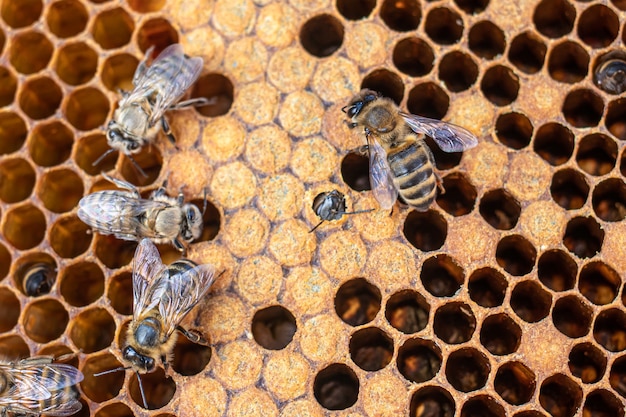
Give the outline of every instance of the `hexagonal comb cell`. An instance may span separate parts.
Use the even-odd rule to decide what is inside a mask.
[[[78,34],[84,30],[87,24],[89,17],[88,11],[80,1],[76,0],[61,0],[53,3],[49,6],[46,19],[48,27],[53,34],[60,38],[68,38]]]
[[[381,307],[381,294],[379,289],[363,278],[357,278],[346,282],[339,288],[335,297],[335,310],[338,316],[345,322],[353,326],[357,326],[368,323],[373,320],[378,313]]]
[[[75,215],[71,215],[58,218],[52,225],[49,238],[52,249],[62,258],[73,258],[82,254],[89,248],[93,235],[89,227],[85,224]]]
[[[602,220],[610,222],[618,222],[622,220],[626,217],[626,185],[622,180],[615,178],[604,181],[597,185],[592,194],[592,204],[594,211],[598,217]]]
[[[581,139],[579,144],[578,151],[576,155],[576,161],[579,167],[584,171],[592,175],[600,176],[609,173],[614,167],[616,163],[618,149],[614,140],[607,136],[599,133],[595,133],[586,136]]]
[[[488,351],[494,355],[507,355],[517,351],[521,342],[522,330],[520,326],[510,317],[506,314],[502,313],[486,317],[483,321],[480,333],[480,342]]]
[[[9,288],[0,285],[0,332],[8,332],[17,324],[20,313],[20,303],[16,296]]]
[[[314,395],[320,405],[329,410],[342,410],[351,407],[357,400],[360,386],[359,381],[354,371],[344,364],[335,363],[326,367],[318,372],[313,383],[313,387]]]
[[[12,40],[9,52],[9,60],[13,68],[21,74],[32,74],[40,71],[47,66],[52,56],[53,49],[53,45],[44,34],[34,31],[25,31],[14,36]],[[3,2],[4,5],[11,2]]]
[[[433,68],[435,58],[432,47],[425,41],[416,37],[408,37],[396,43],[393,52],[393,63],[399,71],[413,77],[422,76],[428,74]]]
[[[98,63],[98,55],[86,42],[78,42],[66,44],[58,51],[55,64],[55,71],[61,80],[72,86],[83,84],[92,79],[96,72]]]
[[[394,349],[393,344],[393,340],[381,329],[374,327],[370,327],[359,330],[352,334],[349,345],[349,349],[350,355],[354,363],[362,369],[368,371],[377,371],[387,366],[390,362],[392,358]]]
[[[36,207],[30,204],[27,204],[11,208],[4,216],[3,234],[7,241],[16,248],[22,250],[29,249],[37,245],[43,240],[46,229],[46,220],[44,214]]]
[[[410,408],[410,412],[412,416],[425,417],[431,415],[438,415],[442,417],[450,417],[454,415],[456,410],[455,402],[451,394],[443,388],[438,386],[426,386],[418,389],[411,397]]]
[[[43,119],[51,116],[56,113],[61,103],[63,96],[61,88],[53,79],[46,76],[37,76],[26,81],[22,87],[18,99],[19,105],[26,115],[35,120]]]
[[[17,335],[8,335],[0,338],[0,353],[3,357],[20,359],[23,358],[28,358],[30,355],[29,347],[21,337]]]
[[[171,365],[175,372],[184,376],[188,376],[197,375],[205,369],[211,358],[212,354],[210,346],[206,346],[191,342],[186,337],[182,336],[178,338],[174,351],[174,358]]]
[[[451,9],[444,7],[430,9],[426,17],[424,29],[430,38],[435,42],[442,45],[449,45],[457,43],[460,39],[463,33],[463,21],[457,13]]]
[[[471,339],[476,327],[476,318],[469,305],[462,303],[455,302],[446,304],[439,308],[434,314],[433,329],[436,336],[447,344],[460,344],[466,342]]]
[[[85,261],[66,266],[60,278],[59,291],[61,295],[67,303],[73,306],[82,307],[94,302],[102,296],[104,292],[104,274],[97,264]]]
[[[568,129],[560,124],[551,122],[541,126],[537,131],[534,142],[534,151],[545,160],[552,165],[560,165],[566,162],[572,155],[574,148],[574,134]]]
[[[152,410],[161,408],[168,404],[176,393],[176,384],[172,378],[166,375],[162,368],[157,368],[154,372],[140,375],[132,374],[129,385],[129,390],[130,396],[134,402],[143,408],[144,404],[139,386],[138,378],[141,378],[141,382],[147,404],[147,409]]]
[[[37,124],[31,133],[29,143],[29,153],[34,162],[39,166],[48,167],[60,164],[66,160],[70,155],[74,139],[71,129],[64,123],[55,119],[54,121]]]
[[[110,106],[109,100],[100,90],[93,87],[87,87],[73,90],[66,98],[65,115],[72,126],[79,130],[87,131],[103,125],[109,112]]]
[[[403,231],[404,235],[411,245],[423,251],[433,251],[439,249],[444,243],[447,236],[448,227],[444,217],[435,210],[430,210],[426,212],[421,212],[413,210],[408,215],[404,223]]]
[[[391,29],[401,32],[415,30],[419,25],[421,18],[421,11],[419,3],[415,0],[398,1],[386,0],[382,3],[379,14],[384,23]]]
[[[313,17],[306,21],[302,26],[300,33],[300,41],[303,48],[312,55],[319,58],[326,57],[331,55],[340,48],[343,42],[344,34],[344,28],[340,21],[335,17],[329,14],[322,14]]]
[[[8,111],[0,112],[0,155],[14,152],[21,148],[27,136],[27,130],[26,125],[22,118],[15,113]]]
[[[114,49],[125,45],[129,42],[134,30],[134,20],[124,8],[115,8],[101,12],[97,15],[93,23],[92,30],[92,34],[95,41],[104,49]]]
[[[371,89],[381,94],[382,96],[390,98],[397,104],[401,102],[404,95],[404,86],[402,80],[397,74],[386,69],[378,69],[373,71],[364,77],[361,83],[361,89]]]
[[[192,88],[191,97],[195,98],[200,97],[205,97],[213,103],[203,106],[194,107],[197,112],[204,116],[211,117],[215,117],[227,114],[233,104],[234,96],[234,88],[233,84],[228,77],[218,73],[211,73],[200,76]]]
[[[442,119],[447,113],[449,106],[449,97],[441,87],[431,82],[426,82],[417,85],[410,90],[407,100],[407,108],[410,113],[432,118],[435,119]]]
[[[542,407],[550,414],[567,417],[573,417],[582,403],[582,390],[577,384],[568,377],[562,374],[556,374],[543,381],[540,388],[539,397],[539,401]]]
[[[494,387],[497,393],[508,403],[514,405],[521,405],[529,402],[534,392],[536,385],[536,378],[533,372],[521,362],[507,362],[498,368],[494,381]]]
[[[499,306],[503,303],[507,287],[507,280],[500,272],[490,267],[485,267],[480,269],[475,270],[469,278],[468,287],[470,298],[479,305],[486,308]]]
[[[586,342],[574,346],[570,352],[569,357],[568,366],[572,374],[578,378],[584,383],[588,384],[598,382],[603,376],[606,370],[607,360],[604,354],[596,347],[591,343]]]
[[[538,260],[537,269],[538,278],[545,286],[554,291],[560,292],[569,290],[573,288],[576,281],[577,271],[577,266],[575,260],[565,252],[561,250],[551,250],[543,253]]]
[[[534,281],[523,281],[515,286],[511,294],[510,304],[514,312],[523,320],[529,323],[533,323],[538,322],[544,318],[549,314],[551,305],[552,298],[550,294]]]
[[[25,307],[22,319],[22,325],[27,336],[32,340],[38,343],[46,343],[58,339],[64,332],[69,322],[69,314],[62,304],[54,299],[40,299],[30,303]]]
[[[491,371],[488,359],[479,351],[473,348],[464,348],[450,353],[446,361],[445,370],[446,378],[451,385],[460,392],[469,392],[477,390],[484,386],[488,378]]]
[[[428,322],[430,310],[430,306],[424,297],[414,290],[403,290],[392,295],[387,302],[385,309],[385,316],[389,323],[396,329],[404,333],[409,334],[415,333],[424,329]]]
[[[81,384],[82,389],[87,398],[95,402],[103,402],[116,397],[121,389],[125,379],[125,372],[121,370],[117,372],[112,372],[97,376],[94,376],[94,374],[111,370],[118,368],[122,366],[114,356],[110,353],[105,353],[92,356],[88,358],[82,368],[82,371],[85,377]]]
[[[118,152],[116,151],[109,154],[96,165],[93,164],[109,149],[105,135],[100,133],[96,133],[81,138],[78,140],[74,157],[76,164],[85,172],[89,175],[96,175],[113,169],[118,157]]]
[[[453,51],[443,56],[439,64],[439,72],[438,77],[445,85],[448,91],[455,93],[467,90],[476,82],[479,70],[478,66],[468,54],[457,51]]]
[[[534,74],[540,71],[543,66],[547,51],[547,47],[540,37],[533,32],[523,32],[511,40],[508,56],[509,61],[519,70],[528,74]]]
[[[251,330],[255,341],[266,349],[275,350],[283,349],[291,342],[296,331],[296,323],[295,318],[291,312],[282,306],[276,305],[262,309],[256,312],[252,320]]]
[[[408,339],[403,345],[399,347],[397,359],[397,366],[400,373],[409,381],[419,383],[428,381],[434,378],[440,370],[442,362],[442,355],[441,351],[436,344],[431,341],[422,339],[415,338],[413,339]]]
[[[585,336],[589,332],[592,318],[592,311],[590,307],[578,297],[573,295],[569,295],[556,301],[552,312],[552,320],[556,328],[562,333],[571,338],[577,338]]]
[[[47,209],[55,213],[60,213],[69,211],[76,207],[78,202],[84,193],[82,180],[73,170],[67,169],[56,169],[48,172],[42,176],[37,194]]]
[[[13,28],[20,28],[29,26],[38,20],[42,12],[43,5],[41,0],[26,0],[19,2],[3,1],[0,7],[0,15],[3,21]]]
[[[110,314],[104,308],[93,308],[82,310],[72,321],[69,332],[69,336],[76,347],[80,349],[85,353],[90,353],[105,349],[110,346],[114,338],[116,326],[114,321]],[[93,329],[100,329],[94,333]]]
[[[13,102],[15,95],[17,87],[17,80],[15,76],[10,70],[4,67],[0,66],[0,106],[4,107],[9,105]]]
[[[158,53],[170,44],[178,43],[178,33],[167,19],[158,17],[145,21],[138,30],[137,35],[137,41],[139,46],[142,51],[146,52],[151,46],[155,46],[155,53]]]
[[[24,200],[30,196],[35,185],[36,175],[31,165],[25,160],[21,158],[8,158],[0,162],[0,199],[6,203],[15,203]]]
[[[131,409],[127,405],[123,403],[115,402],[106,405],[96,411],[95,417],[135,417],[135,415]]]

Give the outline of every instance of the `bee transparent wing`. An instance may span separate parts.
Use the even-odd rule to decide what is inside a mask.
[[[381,208],[386,210],[391,208],[397,199],[398,192],[394,184],[384,148],[375,140],[368,140],[370,177],[370,183],[372,191]]]
[[[155,278],[160,276],[166,268],[162,262],[158,251],[155,245],[148,239],[142,239],[137,248],[135,254],[133,261],[133,270],[132,274],[133,280],[133,319],[137,320],[144,315],[144,312],[154,307],[157,302],[152,295],[154,291],[152,288],[159,282]]]
[[[458,152],[475,147],[478,142],[476,136],[464,128],[450,123],[411,114],[400,112],[405,121],[411,128],[414,132],[424,134],[432,138],[443,151],[448,152]]]
[[[54,391],[52,398],[48,401],[39,404],[39,412],[51,416],[70,416],[82,409],[82,403],[78,400],[79,394],[77,390],[69,389],[71,390]]]
[[[159,284],[161,297],[159,307],[159,311],[163,321],[163,326],[165,334],[169,336],[174,332],[179,324],[186,315],[204,296],[210,287],[216,276],[214,266],[207,264],[202,264],[181,273],[173,274],[163,274]]]

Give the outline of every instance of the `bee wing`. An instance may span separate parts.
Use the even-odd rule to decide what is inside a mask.
[[[206,264],[202,264],[181,273],[173,274],[166,273],[162,274],[159,284],[154,284],[160,287],[158,291],[160,295],[159,311],[162,318],[164,331],[167,336],[170,336],[188,312],[201,300],[208,290],[215,277],[215,269],[212,265]]]
[[[448,152],[458,152],[475,147],[478,142],[476,136],[464,128],[453,124],[408,113],[400,112],[401,115],[414,132],[424,134],[432,138],[443,151]]]
[[[137,320],[148,310],[154,307],[157,302],[152,295],[154,291],[151,289],[159,282],[155,278],[160,276],[166,268],[162,262],[158,251],[155,245],[148,239],[142,239],[137,248],[135,254],[133,261],[133,319]]]
[[[13,402],[20,398],[24,400],[32,400],[36,401],[47,400],[53,397],[53,393],[69,386],[75,385],[83,380],[83,374],[77,369],[72,366],[64,364],[29,364],[28,361],[23,361],[13,365],[5,364],[0,365],[0,372],[8,373],[10,379],[13,384],[7,396],[3,396],[0,400],[5,401],[7,397],[11,397]]]
[[[78,411],[82,409],[82,405],[78,398],[79,395],[77,390],[62,390],[54,392],[52,398],[48,401],[39,404],[39,413],[44,413],[50,416],[69,416],[74,414]]]
[[[368,140],[370,177],[370,184],[375,197],[382,209],[390,209],[394,204],[397,198],[398,193],[391,176],[391,171],[386,157],[386,153],[383,147],[379,144],[377,140]]]

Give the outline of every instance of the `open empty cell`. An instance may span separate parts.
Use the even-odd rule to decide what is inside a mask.
[[[504,189],[494,189],[486,192],[481,199],[479,206],[479,212],[484,220],[490,225],[496,229],[501,230],[510,230],[516,226],[521,212],[521,205],[511,194]]]
[[[606,115],[604,119],[604,124],[612,135],[621,140],[626,140],[626,123],[625,119],[626,115],[626,99],[622,98],[623,99],[617,99],[609,103]]]
[[[22,85],[18,98],[19,105],[26,115],[35,120],[44,119],[55,114],[60,106],[63,95],[61,88],[53,79],[46,76],[37,76],[37,77],[29,79]]]
[[[89,14],[85,6],[79,0],[60,0],[49,5],[46,19],[49,30],[56,36],[60,38],[66,38],[74,36],[82,32],[85,28],[89,19]]]
[[[609,382],[612,388],[616,390],[623,398],[626,398],[626,355],[622,355],[614,361],[610,371],[609,378]]]
[[[492,397],[488,395],[478,395],[467,400],[462,406],[460,416],[463,417],[472,417],[476,416],[487,417],[506,417],[506,412],[502,405]]]
[[[31,252],[16,259],[13,277],[15,287],[25,295],[34,297],[44,295],[49,293],[57,278],[57,263],[48,253],[42,252]]]
[[[349,350],[352,361],[363,370],[368,371],[377,371],[387,366],[390,362],[392,358],[394,349],[393,340],[382,330],[376,327],[368,327],[370,328],[361,329],[352,334],[349,344]]]
[[[38,343],[46,343],[57,339],[63,334],[69,321],[69,315],[67,311],[61,303],[54,299],[39,299],[26,305],[22,319],[22,324],[25,334],[32,340]]]
[[[114,168],[118,157],[118,152],[116,151],[110,153],[95,165],[93,164],[106,152],[110,149],[105,135],[101,133],[94,133],[94,134],[83,137],[78,140],[74,156],[74,160],[79,167],[86,173],[93,176],[98,175],[102,172],[109,171]]]
[[[53,50],[53,45],[44,34],[36,31],[25,31],[17,34],[12,38],[9,51],[9,60],[13,68],[19,73],[28,75],[38,72],[45,68],[48,64],[52,56]]]
[[[116,269],[129,264],[133,257],[138,242],[118,239],[111,235],[103,235],[97,234],[95,245],[95,254],[105,266],[112,269]]]
[[[92,309],[82,310],[73,320],[70,328],[69,335],[76,347],[80,349],[86,354],[95,352],[109,347],[113,341],[115,334],[116,325],[110,314],[104,308],[90,308]],[[94,329],[98,329],[97,333]]]
[[[128,3],[132,10],[140,13],[144,13],[155,12],[161,10],[165,4],[167,0],[129,0]]]
[[[463,270],[454,259],[447,255],[437,255],[429,258],[424,261],[420,275],[420,279],[426,290],[433,295],[437,297],[450,297],[456,294],[464,283],[465,277]]]
[[[359,20],[368,17],[376,6],[376,0],[367,0],[356,2],[349,0],[338,0],[336,4],[337,9],[342,16],[349,20]]]
[[[453,51],[443,56],[439,64],[439,78],[444,84],[449,91],[454,93],[464,91],[470,88],[477,80],[479,70],[478,66],[468,54],[460,51]]]
[[[611,303],[617,297],[622,281],[621,277],[612,267],[601,261],[596,261],[585,265],[582,269],[580,274],[578,286],[580,293],[591,302],[597,305],[603,305]]]
[[[550,290],[558,292],[570,290],[574,287],[578,270],[577,265],[573,258],[568,254],[561,250],[555,249],[544,252],[540,257],[537,264],[538,269],[537,273],[539,280]]]
[[[266,349],[273,350],[280,350],[285,348],[292,340],[297,328],[295,318],[291,312],[285,308],[279,305],[275,305],[263,309],[256,312],[252,320],[251,328],[253,337],[257,343]]]
[[[495,65],[485,71],[480,85],[480,89],[484,96],[491,102],[497,106],[505,106],[510,104],[517,99],[519,90],[519,77],[508,67],[501,65]]]
[[[620,352],[626,349],[626,312],[618,308],[613,308],[603,311],[595,318],[595,322],[593,328],[593,334],[594,338],[602,347],[611,352]]]
[[[601,133],[595,133],[585,136],[580,140],[578,150],[576,156],[576,161],[579,167],[586,172],[592,175],[599,176],[609,173],[615,166],[618,152],[617,145],[613,139]]]
[[[533,16],[533,22],[537,30],[542,34],[550,38],[558,38],[563,36],[572,31],[576,15],[575,7],[569,2],[565,0],[542,0],[535,8]]]
[[[587,395],[583,408],[583,415],[598,416],[608,416],[623,417],[625,412],[624,405],[615,394],[605,389],[596,389]]]
[[[4,278],[8,274],[11,264],[11,255],[4,245],[0,243],[0,280]]]
[[[417,0],[402,0],[398,1],[390,0],[384,0],[379,11],[380,17],[386,26],[395,31],[402,32],[416,30],[421,20],[421,9]]]
[[[215,117],[227,114],[233,104],[234,96],[234,87],[232,81],[225,75],[218,73],[209,73],[199,77],[192,87],[191,98],[205,97],[212,102],[208,105],[195,107],[197,112],[204,116],[211,117]]]
[[[40,209],[30,204],[25,204],[8,210],[5,215],[3,231],[4,236],[9,243],[19,250],[25,250],[36,246],[43,240],[46,230],[46,221],[44,216]]]
[[[534,151],[546,161],[552,165],[557,166],[567,162],[573,153],[574,147],[574,135],[567,127],[555,122],[550,122],[541,126],[537,131],[534,142]]]
[[[576,217],[568,221],[563,238],[563,243],[568,250],[580,258],[589,258],[594,256],[601,250],[605,235],[604,231],[598,222],[592,217]]]
[[[571,338],[578,338],[587,335],[590,329],[593,311],[590,306],[576,295],[569,295],[556,300],[552,313],[552,320],[555,327],[563,334]]]
[[[489,267],[484,267],[474,271],[469,278],[468,285],[468,289],[470,298],[479,305],[486,308],[495,307],[502,305],[508,285],[508,281],[500,272],[493,268]]]
[[[432,409],[433,416],[442,417],[451,417],[455,415],[456,409],[455,402],[451,394],[445,389],[439,386],[427,386],[419,388],[411,397],[410,406],[410,415],[418,417],[427,417]]]
[[[410,113],[435,119],[441,119],[447,114],[450,99],[446,92],[437,84],[430,82],[426,82],[417,85],[410,90],[407,100],[407,108]]]
[[[604,103],[601,97],[591,90],[587,89],[577,89],[569,92],[565,98],[562,108],[563,115],[568,123],[577,128],[583,128],[597,126],[602,118],[604,107]]]
[[[568,366],[572,374],[586,384],[590,384],[598,382],[605,375],[607,364],[607,359],[603,352],[591,343],[587,342],[576,345],[572,349],[569,355]]]
[[[424,29],[430,38],[436,43],[443,45],[451,45],[456,43],[461,39],[463,32],[463,21],[457,13],[451,9],[444,7],[430,9],[426,17]]]
[[[29,152],[34,162],[39,166],[48,167],[60,164],[68,159],[70,155],[74,141],[73,133],[65,123],[59,120],[53,120],[53,121],[37,124],[32,131],[28,143]]]
[[[512,275],[517,276],[522,276],[528,274],[533,270],[535,262],[537,256],[537,252],[534,246],[527,239],[520,235],[509,235],[501,239],[498,243],[496,250],[496,261],[503,269]]]
[[[408,289],[394,293],[387,302],[385,309],[385,316],[389,323],[396,329],[406,334],[412,334],[421,331],[427,326],[430,312],[430,307],[424,296],[413,290]]]
[[[431,210],[424,212],[413,210],[408,215],[405,220],[403,228],[403,233],[409,243],[416,248],[426,252],[440,249],[446,241],[448,225],[443,216],[435,210]]]
[[[106,120],[110,107],[108,99],[99,89],[92,87],[87,87],[73,90],[68,97],[65,106],[65,114],[68,120],[76,129],[86,131],[102,126]]]
[[[436,200],[438,205],[448,213],[456,217],[468,214],[474,209],[476,201],[477,193],[476,189],[467,178],[463,174],[455,172],[447,175],[442,179],[442,185],[446,192],[438,194]]]
[[[361,83],[361,89],[369,89],[378,92],[384,97],[392,99],[396,104],[400,104],[404,95],[404,85],[402,80],[398,74],[383,68],[377,69],[371,72],[364,77]]]
[[[489,4],[489,0],[454,0],[455,4],[464,12],[469,15],[474,15],[479,13],[485,10]]]
[[[92,79],[96,72],[98,63],[98,55],[87,43],[82,42],[64,44],[59,50],[56,58],[55,67],[55,71],[61,80],[72,86],[83,84]]]
[[[188,376],[197,375],[205,369],[209,362],[212,356],[211,347],[192,342],[184,336],[179,336],[175,347],[174,348],[174,356],[171,364],[174,371],[183,376]]]
[[[381,307],[381,293],[378,288],[363,278],[357,278],[348,281],[339,288],[335,297],[334,305],[337,315],[345,322],[353,326],[358,326],[368,323],[374,319],[378,313]]]
[[[610,8],[603,4],[595,4],[585,9],[581,14],[577,27],[578,31],[578,35],[582,41],[593,48],[602,48],[610,45],[617,37],[620,27],[620,22],[618,16]]]
[[[553,176],[550,188],[550,192],[553,199],[557,204],[567,210],[576,210],[581,208],[587,200],[590,189],[585,176],[577,170],[568,168],[556,172]]]
[[[13,28],[20,28],[28,26],[36,22],[39,18],[42,12],[43,6],[42,0],[34,0],[8,1],[6,0],[1,2],[0,11],[0,15],[4,21]]]
[[[141,378],[141,386],[145,395],[145,399],[147,403],[147,409],[152,410],[161,408],[167,405],[171,400],[176,392],[176,384],[172,378],[166,375],[162,368],[157,368],[154,372],[146,374],[133,374],[130,379],[129,388],[130,396],[135,403],[145,409],[145,407],[140,388],[138,378]]]
[[[84,261],[66,266],[61,274],[59,288],[61,295],[68,304],[78,307],[83,307],[99,299],[104,294],[104,275],[101,269],[97,264],[88,261]]]
[[[510,354],[516,352],[521,343],[522,331],[521,327],[510,317],[504,313],[487,316],[483,321],[480,332],[480,342],[491,354],[500,356]]]
[[[341,22],[335,17],[329,14],[320,14],[309,19],[302,25],[299,36],[302,47],[310,54],[320,58],[329,56],[339,49],[343,43],[344,33],[344,28]]]
[[[133,294],[132,273],[128,271],[124,271],[110,277],[108,281],[107,290],[107,297],[111,305],[117,313],[124,315],[131,315],[133,312]]]
[[[354,371],[344,364],[338,363],[334,363],[321,370],[315,377],[313,384],[313,392],[316,399],[321,406],[329,410],[342,410],[350,407],[355,404],[358,398],[359,390],[359,381]]]
[[[587,74],[589,65],[590,58],[585,49],[576,42],[570,41],[566,41],[557,45],[552,48],[548,59],[548,71],[552,79],[564,83],[572,84],[583,80]]]
[[[552,300],[551,294],[544,290],[542,286],[535,281],[522,281],[515,286],[511,294],[510,305],[514,312],[523,320],[529,323],[535,323],[540,321],[548,315],[550,311]]]
[[[17,87],[17,80],[16,76],[12,73],[10,69],[0,66],[0,107],[8,106],[13,102],[15,95]]]
[[[78,202],[82,197],[84,192],[82,180],[73,170],[67,169],[56,169],[58,170],[48,171],[42,176],[37,193],[46,208],[51,211],[57,213],[61,213],[69,211],[76,207]]]
[[[0,338],[0,354],[5,358],[22,359],[27,358],[31,356],[30,351],[28,346],[25,342],[20,336],[16,335],[8,335]]]
[[[128,156],[124,156],[121,161],[121,166],[119,171],[125,180],[136,186],[143,186],[151,184],[156,180],[160,173],[163,165],[163,158],[158,146],[145,146],[140,152],[132,156],[134,163]],[[143,173],[137,168],[140,167]]]
[[[341,173],[343,181],[352,189],[356,191],[367,191],[371,190],[369,175],[369,161],[368,157],[354,152],[350,152],[342,159],[341,166]]]
[[[592,204],[595,214],[602,220],[609,222],[618,222],[624,219],[626,215],[626,185],[622,179],[612,178],[602,182],[596,186],[592,194]]]
[[[393,54],[393,63],[399,71],[412,77],[418,77],[430,73],[433,67],[435,58],[433,50],[429,43],[417,37],[408,37],[397,42],[394,47]]]
[[[434,378],[439,371],[443,360],[441,350],[434,342],[427,340],[414,338],[416,339],[409,339],[399,348],[397,360],[398,371],[408,380],[412,382],[419,383],[425,382]]]
[[[490,365],[488,360],[483,353],[473,348],[465,348],[451,352],[448,356],[446,361],[445,370],[446,379],[457,390],[465,393],[477,390],[485,386],[490,373]]]
[[[56,219],[51,228],[49,235],[49,239],[51,247],[57,254],[63,258],[74,258],[85,252],[90,246],[93,235],[90,228],[78,218],[74,213],[67,216],[63,216]]]
[[[100,76],[103,84],[109,90],[116,93],[120,90],[127,91],[131,91],[134,87],[132,82],[134,74],[139,63],[139,60],[133,55],[126,53],[121,53],[110,56],[104,61],[101,74]]]
[[[497,393],[508,403],[514,405],[521,405],[529,402],[534,393],[536,386],[536,377],[533,371],[520,362],[508,362],[501,365],[497,370],[494,382],[494,387]]]
[[[20,303],[14,292],[7,287],[3,286],[0,286],[0,332],[4,333],[10,331],[17,324],[20,313]]]
[[[110,403],[102,407],[95,412],[95,417],[135,417],[135,415],[131,409],[126,404],[119,402],[113,402],[115,403]]]
[[[436,336],[447,344],[460,344],[469,341],[472,337],[476,328],[476,317],[468,304],[457,302],[445,304],[435,312],[433,325],[433,329]]]
[[[498,140],[503,144],[513,149],[518,150],[524,148],[529,145],[533,132],[533,125],[525,114],[516,112],[511,112],[509,113],[502,114],[497,118],[495,129]]]
[[[13,112],[9,111],[0,112],[0,155],[11,153],[20,149],[26,139],[28,131],[25,122],[20,116]]]
[[[583,394],[581,388],[573,381],[568,377],[562,374],[556,374],[544,380],[540,387],[539,396],[539,401],[542,407],[552,416],[567,417],[574,417],[581,406]]]
[[[15,203],[24,200],[30,196],[34,187],[36,179],[36,174],[29,162],[21,158],[9,158],[0,161],[0,199],[6,203]]]
[[[508,59],[516,68],[525,73],[530,74],[534,74],[540,71],[544,64],[547,48],[541,37],[534,32],[526,31],[514,37],[510,44],[508,55]]]
[[[468,35],[468,44],[469,48],[477,57],[487,59],[492,59],[504,53],[506,45],[505,35],[501,28],[490,21],[486,20],[475,23],[470,29]]]
[[[134,20],[126,10],[120,7],[100,12],[95,18],[92,28],[92,34],[95,41],[104,49],[112,49],[122,47],[130,42],[134,29]]]
[[[123,385],[125,378],[125,370],[120,369],[116,372],[112,372],[97,376],[93,374],[112,370],[123,367],[118,360],[110,353],[106,353],[90,356],[85,362],[82,369],[85,378],[80,384],[83,392],[89,399],[95,402],[103,402],[111,399],[117,396]]]
[[[151,46],[155,46],[155,54],[159,53],[168,46],[172,44],[178,43],[179,37],[177,32],[170,22],[166,19],[161,17],[146,20],[138,30],[137,37],[137,42],[141,50],[145,53]]]

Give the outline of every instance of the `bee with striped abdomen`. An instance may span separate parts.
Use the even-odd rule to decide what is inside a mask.
[[[363,127],[368,143],[371,188],[377,201],[384,210],[393,206],[399,194],[408,205],[420,211],[426,211],[436,197],[437,181],[434,170],[434,158],[430,149],[419,134],[424,134],[432,138],[444,152],[459,152],[476,146],[477,138],[464,128],[438,120],[401,112],[391,99],[382,97],[372,90],[364,89],[342,109],[350,119],[349,128]]]
[[[56,275],[53,266],[42,262],[29,265],[24,274],[23,283],[23,287],[24,293],[28,296],[34,297],[49,293],[56,280]]]

